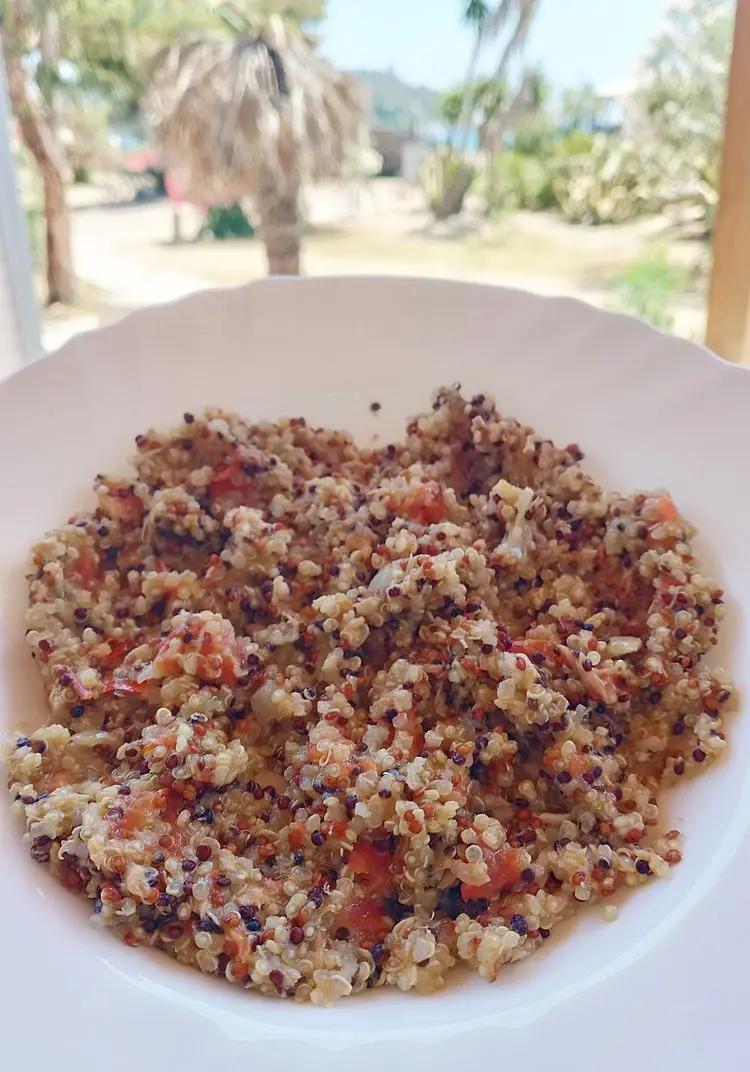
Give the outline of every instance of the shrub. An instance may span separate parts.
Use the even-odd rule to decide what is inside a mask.
[[[687,268],[669,263],[664,253],[658,253],[647,259],[634,263],[615,282],[622,309],[664,330],[672,330],[674,318],[668,307],[671,299],[687,287],[690,273]]]
[[[553,169],[549,160],[515,151],[494,154],[488,168],[485,194],[488,211],[520,209],[541,210],[552,207],[555,202],[553,186]]]
[[[200,237],[212,237],[218,240],[251,237],[255,235],[255,230],[239,203],[236,202],[228,206],[213,206],[208,210],[205,223],[200,232]]]
[[[599,134],[594,136],[590,151],[577,153],[562,160],[557,170],[553,185],[555,200],[565,218],[571,222],[592,224],[621,223],[647,212],[657,210],[660,203],[658,192],[659,175],[653,161],[646,155],[638,151],[633,144],[612,136]]]
[[[430,209],[436,219],[443,220],[457,214],[461,211],[466,196],[476,177],[476,169],[451,150],[449,149],[436,152],[426,158],[421,171],[421,183]]]

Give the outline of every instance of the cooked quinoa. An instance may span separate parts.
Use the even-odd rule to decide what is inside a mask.
[[[725,678],[701,663],[716,641],[724,594],[702,574],[691,550],[692,530],[667,494],[605,492],[582,470],[579,446],[558,447],[498,412],[488,395],[466,400],[453,388],[438,391],[431,412],[409,422],[402,443],[362,449],[346,433],[309,427],[302,418],[255,425],[222,410],[186,415],[174,432],[138,434],[135,478],[96,477],[97,505],[45,537],[31,552],[27,640],[48,692],[50,724],[4,740],[11,792],[32,853],[68,888],[92,900],[94,923],[113,928],[128,944],[152,946],[236,985],[322,1005],[376,985],[434,992],[454,965],[467,964],[492,981],[503,965],[531,954],[575,908],[666,875],[681,856],[679,834],[660,825],[659,790],[717,757],[725,747],[721,713],[732,692]]]

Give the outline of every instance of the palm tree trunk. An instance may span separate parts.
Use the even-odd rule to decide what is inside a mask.
[[[57,167],[48,157],[43,160],[36,158],[42,175],[44,194],[44,207],[46,223],[46,246],[47,298],[49,305],[56,302],[71,303],[75,300],[75,278],[72,266],[70,217],[65,197],[65,185],[61,168]]]
[[[25,16],[22,4],[10,4],[2,37],[9,96],[19,127],[22,138],[37,166],[43,183],[46,226],[46,242],[48,302],[73,302],[75,294],[75,279],[72,267],[70,220],[65,194],[64,170],[65,164],[62,150],[40,104],[29,94],[27,80],[21,59]]]
[[[283,185],[277,181],[269,181],[257,191],[256,204],[259,217],[260,236],[265,245],[269,275],[299,275],[301,270],[300,261],[302,230],[302,219],[300,197],[300,184],[298,175],[285,176]]]
[[[459,138],[459,149],[462,154],[466,153],[471,132],[472,122],[472,104],[471,100],[479,58],[484,40],[483,28],[481,24],[477,26],[474,43],[464,83],[463,97],[458,124]]]

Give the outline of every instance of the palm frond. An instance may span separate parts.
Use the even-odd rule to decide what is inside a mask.
[[[312,50],[303,34],[272,18],[261,34],[237,40],[203,39],[168,48],[159,56],[146,105],[146,113],[166,166],[177,174],[186,195],[203,203],[233,201],[273,182],[283,188],[286,179],[323,178],[338,174],[349,149],[360,140],[364,110],[357,83],[336,71]]]
[[[510,61],[525,45],[535,15],[541,0],[500,0],[486,20],[485,32],[487,37],[497,37],[510,27],[510,34],[505,44],[497,69],[498,74],[503,73]]]

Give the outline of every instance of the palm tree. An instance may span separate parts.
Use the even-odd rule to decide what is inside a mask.
[[[460,132],[458,145],[462,154],[467,151],[476,113],[477,69],[482,51],[495,40],[507,33],[497,66],[494,80],[485,79],[481,84],[489,84],[491,80],[495,86],[505,86],[507,69],[512,59],[525,45],[533,20],[541,0],[500,0],[494,5],[482,0],[464,0],[463,21],[473,28],[474,38],[467,71],[462,90],[460,111],[456,125]]]
[[[299,274],[302,230],[301,191],[304,181],[337,176],[350,148],[360,140],[364,111],[356,82],[332,68],[316,54],[301,28],[273,15],[258,33],[246,33],[234,39],[202,39],[167,49],[159,59],[145,108],[167,167],[174,172],[185,195],[203,204],[233,202],[249,196],[254,203],[261,235],[266,248],[269,271],[274,274]]]
[[[525,43],[541,0],[499,0],[494,4],[479,0],[463,0],[463,20],[473,28],[474,38],[466,76],[461,92],[457,124],[458,132],[458,155],[453,150],[451,140],[446,150],[432,157],[424,175],[430,206],[436,218],[441,219],[459,213],[476,174],[476,170],[465,158],[477,114],[482,114],[477,95],[485,85],[491,85],[498,94],[481,134],[486,136],[491,125],[496,122],[505,100],[506,72],[511,60]],[[476,76],[480,58],[484,48],[507,33],[497,66],[495,79],[478,82]],[[451,110],[458,101],[451,97],[448,102]],[[522,87],[517,96],[522,98],[526,87]]]
[[[485,20],[484,32],[487,42],[496,39],[507,30],[509,31],[496,68],[496,75],[501,78],[505,76],[510,62],[523,48],[526,43],[534,18],[540,6],[540,0],[500,0]]]
[[[457,127],[461,132],[460,147],[462,152],[466,151],[471,130],[471,124],[473,111],[472,102],[474,85],[476,80],[478,63],[484,43],[485,26],[490,12],[490,5],[483,0],[466,0],[463,18],[464,22],[473,28],[474,38],[468,66],[463,85],[463,93]]]

